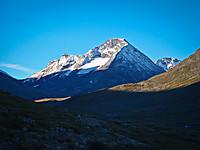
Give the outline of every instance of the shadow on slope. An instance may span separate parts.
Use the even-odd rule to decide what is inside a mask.
[[[135,120],[133,121],[124,121],[116,119],[94,116],[96,115],[89,115],[81,113],[70,113],[62,111],[59,109],[45,105],[33,103],[33,101],[23,99],[0,91],[0,149],[77,149],[86,150],[103,149],[107,149],[111,150],[116,149],[120,150],[137,149],[139,150],[150,149],[156,150],[161,149],[165,150],[174,149],[188,150],[193,149],[199,149],[200,133],[200,128],[198,122],[188,122],[188,124],[174,126],[170,127],[168,124],[164,124],[161,119],[154,123],[151,122],[145,123],[146,119],[144,119],[144,122]],[[118,106],[115,105],[115,100],[120,101],[120,96],[124,96],[128,102],[135,100],[129,93],[124,93],[122,92],[115,95],[116,92],[110,91],[99,91],[96,100],[93,94],[93,101],[91,106],[95,104],[102,99],[103,103],[110,101],[109,108],[115,110]],[[190,108],[190,116],[195,116],[199,119],[198,109],[199,103],[199,96],[196,92],[196,95],[189,97],[189,103],[194,103],[186,105]],[[199,90],[199,83],[187,89],[189,92],[195,89],[194,93]],[[142,93],[130,93],[135,95],[136,100],[140,97]],[[105,100],[102,97],[102,92],[108,93]],[[153,93],[147,93],[146,97],[153,96]],[[169,117],[166,114],[166,119],[170,124]],[[113,93],[114,100],[110,95],[112,93]],[[174,113],[174,119],[178,114]],[[149,114],[150,118],[155,114]],[[133,113],[133,109],[128,110]],[[143,112],[138,111],[140,115]],[[86,107],[87,103],[82,106]],[[84,99],[86,95],[82,95]],[[184,110],[178,111],[183,112]]]
[[[92,114],[129,120],[133,121],[135,120],[145,122],[157,122],[165,124],[182,126],[186,124],[190,124],[199,125],[200,123],[199,119],[200,117],[200,81],[187,87],[175,89],[167,91],[157,92],[128,92],[122,91],[102,90],[95,92],[86,94],[82,94],[75,96],[70,99],[66,101],[61,103],[60,107],[66,108],[70,111],[78,112],[82,112]]]
[[[41,92],[41,91],[36,89],[33,87],[28,86],[24,84],[21,81],[14,78],[4,73],[0,72],[0,89],[4,91],[9,92],[15,95],[20,96],[24,98],[30,99],[41,98],[49,96],[50,94],[46,92]]]

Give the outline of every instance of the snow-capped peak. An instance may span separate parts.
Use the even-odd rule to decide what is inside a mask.
[[[125,39],[121,38],[116,38],[114,39],[110,39],[108,40],[103,44],[88,51],[86,54],[82,55],[70,55],[70,56],[65,53],[64,55],[57,60],[56,60],[49,62],[49,63],[46,68],[41,71],[36,73],[29,77],[30,78],[40,78],[50,74],[62,71],[72,70],[70,71],[77,70],[82,70],[82,71],[78,73],[84,72],[83,69],[88,69],[90,70],[99,69],[107,63],[110,59],[111,58],[117,54],[121,49],[129,44]]]
[[[180,60],[176,58],[177,59],[173,58],[168,58],[164,57],[166,58],[159,59],[154,62],[155,64],[161,67],[166,71],[167,71],[172,68],[179,64],[181,61]]]
[[[82,55],[70,55],[65,54],[57,60],[52,61],[48,64],[46,68],[39,72],[34,74],[28,78],[39,78],[55,73],[60,72],[60,77],[66,76],[70,75],[71,71],[78,70],[77,74],[86,74],[92,71],[97,70],[104,70],[108,68],[112,64],[113,60],[120,59],[120,61],[123,56],[123,66],[127,66],[125,65],[132,66],[138,66],[135,68],[147,68],[147,66],[150,70],[155,67],[153,66],[152,65],[151,60],[148,58],[142,53],[130,44],[123,38],[117,38],[113,39],[108,40],[103,44],[99,46],[89,50],[86,54]]]

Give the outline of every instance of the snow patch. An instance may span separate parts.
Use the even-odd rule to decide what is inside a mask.
[[[82,69],[76,74],[86,74],[92,71],[97,69],[99,67],[92,67],[94,68]]]
[[[58,76],[59,73],[57,73],[52,77],[51,78]]]
[[[27,79],[22,82],[24,83],[30,81],[30,79]]]
[[[67,71],[61,74],[60,77],[68,76],[73,70],[67,70]]]
[[[38,87],[40,85],[35,85],[34,88]]]
[[[108,62],[110,58],[96,58],[90,62],[86,64],[79,68],[82,69],[87,69],[96,67],[100,67],[104,65]]]
[[[29,78],[25,80],[24,79],[23,83],[31,81],[32,82],[35,80],[31,78]]]

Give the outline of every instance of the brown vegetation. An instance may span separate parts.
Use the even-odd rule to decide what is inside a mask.
[[[110,88],[110,90],[119,91],[126,91],[145,92],[160,91],[164,90],[168,90],[176,88],[183,87],[190,85],[199,81],[200,81],[200,50],[199,48],[196,52],[184,60],[179,64],[175,67],[162,74],[155,76],[145,81],[133,84],[131,84],[133,83],[120,85],[112,88]]]

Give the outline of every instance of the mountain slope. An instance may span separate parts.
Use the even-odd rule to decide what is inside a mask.
[[[50,94],[46,93],[44,93],[36,89],[25,85],[19,80],[17,80],[12,77],[6,73],[4,71],[0,70],[0,89],[4,91],[7,91],[15,95],[20,96],[24,98],[35,99],[37,97],[43,98],[41,97],[45,96],[44,97]]]
[[[2,92],[0,89],[0,134],[0,150],[9,149],[29,149],[33,150],[40,149],[61,149],[74,150],[72,149],[81,150],[91,150],[95,149],[95,143],[104,148],[108,149],[115,149],[115,147],[120,147],[120,149],[129,149],[130,145],[132,148],[130,149],[141,148],[148,148],[153,147],[138,141],[131,137],[128,137],[127,131],[123,133],[120,133],[120,128],[124,129],[123,126],[116,124],[117,121],[111,120],[106,119],[106,120],[96,118],[96,117],[83,114],[68,113],[52,107],[45,105],[41,105],[36,104],[32,101],[15,96],[10,95],[8,92]],[[115,132],[108,131],[112,128]],[[112,127],[112,123],[117,125],[113,126]]]
[[[166,58],[159,59],[154,62],[155,64],[161,67],[166,71],[167,71],[172,68],[179,64],[181,61],[180,60],[176,58],[177,59],[172,58],[168,58],[164,57]]]
[[[77,112],[92,114],[114,118],[136,121],[146,122],[151,123],[156,123],[161,122],[170,126],[183,126],[188,124],[190,125],[197,126],[200,122],[198,118],[200,117],[200,93],[198,92],[200,89],[200,82],[191,85],[183,88],[174,89],[169,91],[153,92],[130,92],[120,91],[106,90],[102,90],[95,92],[86,94],[82,94],[74,96],[70,99],[64,102],[59,106],[62,108],[66,108],[70,111]]]
[[[121,85],[111,88],[112,90],[129,91],[156,91],[167,90],[180,87],[183,87],[200,81],[200,50],[199,48],[196,52],[184,60],[176,66],[168,71],[164,73],[153,77],[145,81],[139,83],[133,84],[127,84]]]
[[[118,39],[110,39],[102,45],[90,50],[84,55],[74,55],[69,56],[65,54],[59,59],[51,62],[47,65],[47,67],[40,72],[34,74],[27,79],[22,82],[27,85],[38,89],[42,91],[52,93],[56,97],[62,97],[75,95],[75,94],[91,92],[103,88],[107,88],[121,84],[126,83],[133,83],[145,80],[157,74],[164,72],[162,68],[156,65],[145,55],[129,43],[124,39],[116,38]]]

